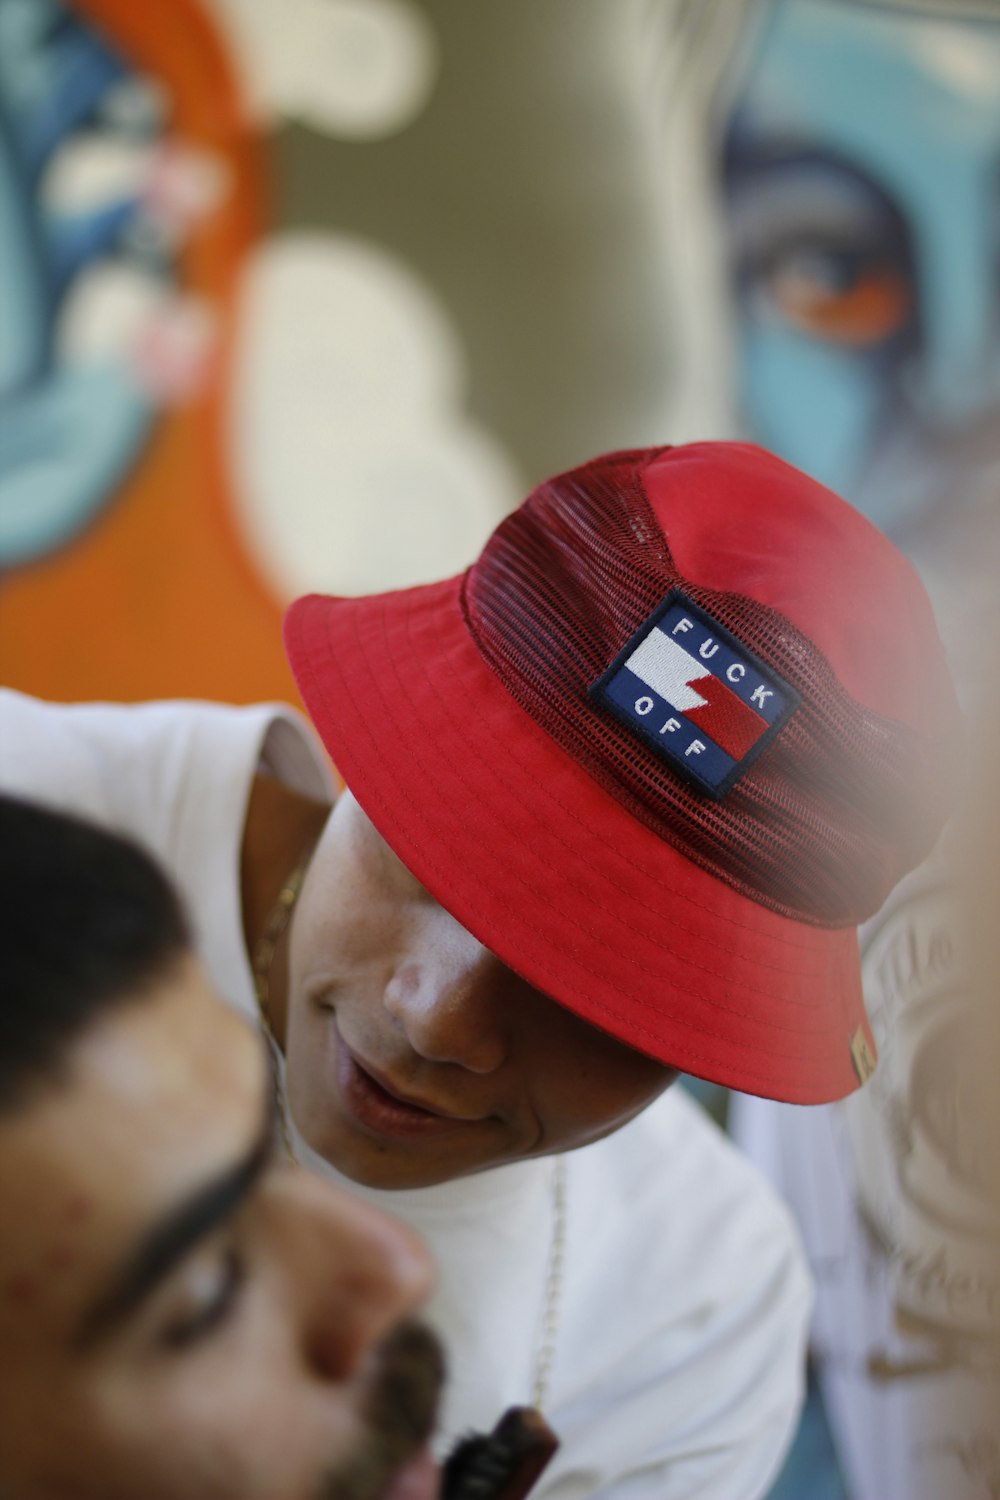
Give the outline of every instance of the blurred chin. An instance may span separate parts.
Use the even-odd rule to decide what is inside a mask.
[[[494,1163],[439,1160],[424,1147],[392,1141],[375,1141],[347,1129],[322,1137],[323,1146],[309,1145],[344,1176],[361,1186],[390,1191],[433,1186],[478,1172]]]
[[[426,1326],[414,1319],[398,1325],[372,1354],[365,1374],[366,1389],[362,1410],[364,1431],[353,1452],[332,1464],[322,1485],[310,1500],[380,1500],[393,1494],[398,1479],[405,1473],[411,1482],[405,1487],[406,1495],[437,1494],[438,1469],[425,1450],[435,1428],[445,1376],[445,1357],[439,1340]]]

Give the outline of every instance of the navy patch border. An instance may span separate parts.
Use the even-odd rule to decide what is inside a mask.
[[[683,780],[716,801],[722,801],[778,735],[802,703],[802,695],[732,633],[678,587],[674,587],[636,630],[608,668],[588,689],[590,699],[616,719],[637,738],[646,743]],[[631,719],[606,693],[607,686],[648,634],[676,604],[680,604],[720,639],[755,668],[764,680],[788,699],[787,706],[718,786],[705,780],[692,765],[683,764],[658,735]]]

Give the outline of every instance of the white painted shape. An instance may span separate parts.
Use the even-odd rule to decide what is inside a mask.
[[[420,282],[384,250],[344,236],[314,233],[277,237],[258,250],[245,278],[229,437],[239,503],[237,521],[258,564],[281,599],[312,590],[353,595],[425,582],[459,571],[472,560],[493,528],[521,497],[521,482],[501,446],[463,411],[465,380],[461,347],[441,308]]]
[[[138,140],[114,134],[93,132],[72,135],[60,146],[49,160],[40,183],[40,199],[46,211],[68,215],[79,215],[97,212],[121,200],[141,197],[152,175],[162,147],[158,141]]]
[[[51,158],[42,177],[39,192],[44,211],[55,219],[96,214],[134,199],[134,209],[122,242],[127,255],[144,235],[155,234],[165,241],[162,248],[179,248],[195,226],[222,202],[231,187],[231,174],[221,158],[212,152],[162,141],[142,141],[109,131],[79,134],[68,139]]]
[[[975,26],[966,21],[950,24],[942,11],[941,15],[910,23],[899,40],[900,45],[911,52],[924,70],[944,87],[977,100],[988,107],[994,103],[997,86],[995,51],[988,43],[984,46]]]
[[[207,361],[217,333],[216,311],[208,301],[176,290],[171,283],[129,261],[102,261],[83,271],[75,279],[62,304],[54,332],[59,362],[69,367],[115,366],[128,370],[132,379],[158,404],[176,404],[194,397],[203,387],[207,372]]]
[[[130,263],[105,261],[95,265],[77,276],[61,308],[56,330],[60,360],[83,364],[120,360],[133,348],[153,319],[159,319],[171,301],[173,288],[158,275]]]
[[[708,701],[688,684],[712,674],[659,627],[654,627],[626,661],[625,666],[681,713],[702,706]]]
[[[433,91],[440,63],[436,36],[427,16],[408,0],[210,0],[229,38],[257,111],[266,118],[292,117],[338,139],[375,140],[396,134],[420,115]]]

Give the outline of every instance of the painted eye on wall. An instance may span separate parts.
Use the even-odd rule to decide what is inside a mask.
[[[725,225],[736,294],[744,312],[769,323],[781,322],[821,342],[864,352],[875,350],[913,328],[918,319],[915,264],[907,218],[885,187],[856,164],[807,147],[754,134],[736,123],[726,143],[723,170]]]
[[[815,337],[854,347],[864,347],[884,342],[900,331],[909,321],[914,307],[910,283],[900,268],[868,254],[819,245],[798,244],[776,251],[759,271],[759,283],[772,308],[795,327]]]

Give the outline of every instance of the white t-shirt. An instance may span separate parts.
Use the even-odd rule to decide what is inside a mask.
[[[810,1291],[800,1247],[785,1211],[749,1165],[683,1092],[675,1088],[614,1136],[566,1156],[565,1258],[545,1412],[563,1446],[535,1492],[538,1500],[612,1496],[618,1500],[751,1500],[766,1492],[784,1454],[798,1414]],[[135,837],[160,858],[183,890],[204,959],[221,994],[253,1018],[253,987],[239,919],[239,854],[249,786],[260,764],[303,793],[330,796],[331,781],[311,732],[290,710],[272,705],[238,709],[202,704],[52,706],[0,690],[0,787],[78,813]],[[470,1428],[488,1429],[506,1405],[530,1401],[552,1253],[555,1160],[523,1162],[429,1189],[382,1193],[343,1183],[414,1225],[430,1244],[440,1269],[440,1286],[428,1315],[446,1343],[452,1374],[443,1417],[442,1443]],[[337,1177],[300,1142],[302,1156]]]

